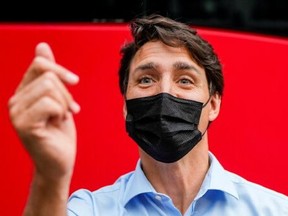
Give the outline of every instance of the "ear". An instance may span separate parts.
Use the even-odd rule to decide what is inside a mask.
[[[127,115],[127,110],[126,103],[124,100],[123,109],[123,116],[125,120]]]
[[[221,96],[217,92],[211,96],[210,103],[209,120],[210,121],[214,121],[218,116],[220,111],[221,103]]]

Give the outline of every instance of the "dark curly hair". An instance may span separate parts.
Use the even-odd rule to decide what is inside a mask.
[[[133,41],[124,45],[121,50],[122,57],[121,59],[119,71],[119,80],[120,90],[123,95],[125,95],[127,88],[130,66],[130,64],[137,51],[146,43],[150,41],[161,41],[168,46],[177,47],[186,47],[198,65],[204,68],[209,85],[211,94],[217,93],[221,96],[223,94],[224,82],[221,64],[212,46],[205,40],[198,35],[196,30],[192,28],[188,25],[160,15],[153,14],[143,18],[137,18],[131,22],[130,27],[132,35],[134,39]]]

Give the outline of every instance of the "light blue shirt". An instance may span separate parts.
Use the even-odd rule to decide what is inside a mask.
[[[282,216],[288,216],[288,197],[284,195],[248,181],[237,175],[227,171],[224,169],[213,154],[209,153],[211,164],[198,194],[187,210],[184,216],[201,216]],[[135,171],[129,173],[122,176],[112,185],[107,186],[93,192],[83,189],[78,190],[71,195],[68,202],[68,215],[73,216],[77,215],[82,216],[181,216],[180,212],[173,204],[172,200],[166,194],[157,193],[145,176],[141,168],[141,162],[139,159]]]

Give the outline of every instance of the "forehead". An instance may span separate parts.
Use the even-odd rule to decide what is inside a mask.
[[[169,57],[176,58],[174,57],[182,58],[186,58],[192,60],[192,55],[191,55],[186,47],[174,47],[168,46],[161,42],[162,41],[158,41],[152,42],[150,41],[143,45],[136,53],[133,59],[132,63],[137,63],[146,59],[153,58],[164,58],[162,59]]]
[[[189,65],[197,71],[202,71],[204,76],[205,74],[203,67],[199,66],[193,58],[192,55],[187,48],[183,46],[179,47],[173,47],[166,45],[160,41],[156,41],[152,42],[150,41],[143,45],[136,53],[130,64],[130,74],[141,65],[156,65],[165,70],[173,67],[177,64]]]

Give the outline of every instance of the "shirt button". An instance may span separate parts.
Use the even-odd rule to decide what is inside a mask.
[[[163,200],[162,199],[160,195],[155,195],[155,199],[159,201]]]

